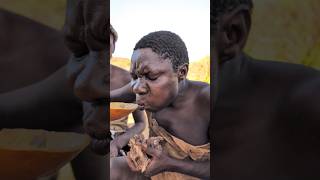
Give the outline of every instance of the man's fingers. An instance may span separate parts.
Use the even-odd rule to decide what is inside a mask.
[[[150,144],[143,144],[142,146],[142,150],[147,154],[151,156],[155,156],[157,152],[156,151],[156,150],[153,146],[153,145],[149,143]]]
[[[154,163],[151,161],[150,161],[147,166],[145,171],[143,172],[144,176],[149,177],[151,177],[153,174],[154,167]]]
[[[66,44],[72,52],[76,54],[80,54],[86,51],[88,51],[88,49],[85,42],[85,33],[84,31],[85,27],[83,13],[83,4],[82,0],[67,0],[66,14],[65,23],[63,28],[63,32],[64,38]]]
[[[157,137],[151,137],[145,141],[147,142],[143,144],[142,145],[142,150],[148,154],[148,155],[153,156],[158,156],[161,152],[159,148],[160,144],[159,144],[162,139],[163,141],[163,138]]]
[[[127,156],[126,159],[128,165],[131,170],[135,172],[139,171],[137,168],[137,166],[136,168],[132,160],[132,159]]]
[[[90,0],[86,0],[84,4],[84,10],[83,8],[84,16],[86,37],[86,41],[89,48],[90,49],[95,51],[99,51],[107,48],[109,44],[108,43],[109,34],[108,30],[109,26],[109,2],[105,0],[96,0],[94,1]]]
[[[68,83],[72,88],[74,84],[76,80],[76,79],[81,72],[84,68],[84,66],[85,65],[81,64],[77,66],[74,66],[71,68],[67,68],[71,70],[67,71],[67,75]],[[72,66],[71,64],[68,64],[68,66]],[[70,57],[73,58],[75,57]],[[70,61],[69,63],[71,63]]]

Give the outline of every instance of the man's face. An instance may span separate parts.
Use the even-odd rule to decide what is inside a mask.
[[[80,57],[71,56],[67,66],[67,77],[69,82],[73,88],[74,94],[79,98],[84,101],[92,102],[108,97],[108,93],[109,87],[108,83],[109,79],[107,71],[108,69],[106,63],[110,61],[107,60],[108,54],[107,50],[105,51],[92,51],[89,53]]]
[[[110,35],[110,50],[92,51],[80,57],[71,56],[67,68],[68,80],[73,88],[74,94],[83,101],[92,102],[90,103],[84,103],[83,110],[83,123],[86,133],[90,135],[93,139],[91,146],[93,150],[99,154],[104,154],[108,153],[109,148],[109,137],[107,133],[109,131],[109,127],[107,121],[107,107],[105,103],[99,104],[94,103],[97,102],[107,102],[107,98],[109,94],[109,69],[107,63],[109,63],[109,58],[114,50],[114,42],[113,37],[114,36]]]
[[[107,16],[108,3],[104,0],[94,0],[96,1],[80,0],[76,1],[72,0],[67,0],[67,8],[66,19],[64,27],[64,35],[66,44],[72,53],[72,54],[67,67],[67,78],[73,89],[75,95],[82,100],[92,102],[108,97],[109,93],[108,92],[109,88],[108,83],[109,79],[108,74],[109,68],[109,55],[107,35],[108,35],[108,31],[106,27],[109,25]]]
[[[72,87],[73,87],[74,93],[77,97],[84,101],[88,101],[90,102],[102,99],[108,97],[107,93],[109,89],[109,79],[107,71],[107,63],[111,62],[109,61],[108,56],[110,59],[115,47],[114,40],[113,36],[110,33],[110,42],[109,57],[107,50],[95,51],[91,51],[87,54],[80,57],[71,56],[70,60],[69,60],[67,68],[68,80]]]
[[[109,66],[110,52],[107,39],[108,31],[106,27],[109,26],[108,12],[109,8],[109,3],[105,0],[67,0],[67,10],[65,23],[63,31],[65,42],[72,54],[67,65],[67,80],[72,87],[75,95],[76,96],[83,101],[91,102],[85,106],[84,102],[84,112],[83,119],[86,132],[95,138],[93,145],[94,149],[101,147],[107,154],[109,142],[107,139],[109,130],[107,119],[107,98],[109,95]]]
[[[177,74],[173,69],[171,61],[167,59],[163,59],[149,48],[142,48],[134,51],[131,60],[131,65],[130,72],[132,76],[131,84],[133,91],[136,95],[136,100],[139,105],[144,107],[148,111],[154,112],[158,111],[167,106],[174,100],[178,93],[179,87],[179,83]]]

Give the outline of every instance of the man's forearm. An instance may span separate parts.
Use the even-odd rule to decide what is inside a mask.
[[[110,93],[110,100],[113,102],[125,102],[130,103],[135,102],[135,94],[132,92],[130,83],[118,89],[112,90]]]
[[[141,134],[144,129],[145,129],[147,121],[147,117],[145,111],[141,110],[137,110],[133,112],[133,115],[135,122],[134,126],[127,130],[127,132],[117,138],[121,139],[120,144],[118,144],[122,147],[128,144],[129,140],[135,135],[137,134]]]
[[[180,160],[172,158],[170,158],[169,167],[169,171],[176,172],[189,175],[192,176],[205,179],[210,179],[210,162],[209,160],[201,162],[189,160]]]
[[[119,143],[118,145],[121,147],[123,147],[128,144],[129,141],[134,135],[139,134],[143,131],[144,127],[144,124],[142,123],[138,123],[136,124],[125,132],[125,133],[117,137],[118,141],[117,143]]]

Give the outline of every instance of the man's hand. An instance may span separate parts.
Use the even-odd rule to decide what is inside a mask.
[[[160,143],[160,142],[162,139],[158,137],[152,137],[148,139],[147,138],[146,145],[145,143],[142,147],[142,149],[147,155],[151,156],[151,160],[144,173],[145,176],[150,177],[160,173],[168,170],[170,163],[171,158],[163,151],[161,146]]]
[[[108,1],[104,0],[68,0],[67,5],[66,18],[63,31],[66,43],[69,48],[76,56],[80,56],[89,52],[89,50],[97,51],[106,50],[108,47],[108,33],[107,29],[109,28],[109,5]]]

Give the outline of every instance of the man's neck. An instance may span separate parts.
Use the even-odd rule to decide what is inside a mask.
[[[175,99],[170,105],[170,106],[175,107],[179,107],[185,102],[186,98],[187,89],[189,88],[190,81],[186,79],[185,79],[179,82],[179,89],[178,94]]]

